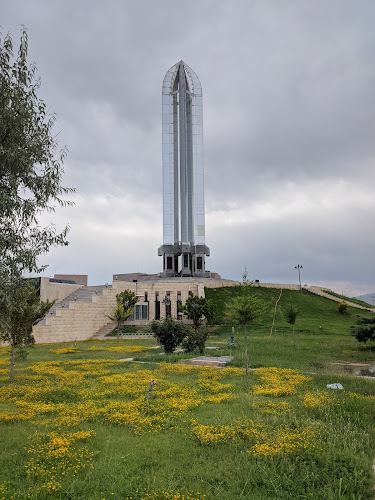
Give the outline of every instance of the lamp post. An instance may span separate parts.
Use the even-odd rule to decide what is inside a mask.
[[[302,290],[301,281],[300,270],[303,269],[303,266],[298,264],[298,265],[294,268],[298,270],[299,282],[299,286],[301,292]]]

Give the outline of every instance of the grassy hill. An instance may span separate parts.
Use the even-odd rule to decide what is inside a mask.
[[[291,304],[296,306],[299,312],[296,323],[296,328],[300,333],[317,334],[338,334],[347,335],[350,327],[356,320],[356,315],[371,316],[370,312],[348,306],[348,314],[342,314],[338,313],[338,303],[329,299],[312,294],[306,291],[283,290],[279,301],[275,320],[276,324],[276,330],[280,333],[290,330],[290,325],[286,322],[284,314]],[[270,332],[275,309],[275,303],[280,295],[280,290],[260,287],[251,287],[251,293],[258,297],[266,306],[265,314],[255,320],[251,328],[259,334]],[[205,288],[206,297],[215,303],[215,322],[222,325],[216,332],[227,331],[229,324],[225,317],[226,307],[230,300],[241,292],[241,286],[213,289]]]
[[[280,295],[280,290],[258,287],[253,287],[250,292],[258,297],[265,304],[265,313],[248,326],[249,346],[249,362],[251,367],[270,366],[296,368],[306,370],[332,371],[334,363],[357,362],[375,364],[375,358],[372,346],[360,345],[350,334],[349,326],[355,323],[358,315],[371,316],[371,312],[348,306],[348,314],[339,314],[338,303],[329,299],[305,292],[284,290],[278,303],[272,335],[271,329],[275,312],[275,303]],[[217,352],[234,355],[234,366],[244,366],[244,329],[229,322],[226,318],[227,305],[231,299],[242,291],[240,286],[214,289],[206,289],[206,297],[215,303],[215,323],[219,324],[212,329],[211,345],[217,345],[220,341],[222,346]],[[285,319],[284,313],[292,303],[299,311],[295,325],[296,349],[293,346],[291,327]],[[231,332],[231,326],[235,326],[235,349],[229,349],[230,337],[224,334]],[[339,368],[335,365],[336,372]]]

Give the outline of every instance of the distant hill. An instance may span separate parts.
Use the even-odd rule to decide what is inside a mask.
[[[368,304],[372,305],[374,304],[375,296],[375,292],[355,297],[354,298],[361,300],[368,303]]]

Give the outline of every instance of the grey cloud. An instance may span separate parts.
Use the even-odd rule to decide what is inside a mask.
[[[42,81],[41,94],[58,116],[59,143],[69,147],[64,184],[76,186],[79,194],[93,201],[99,196],[112,197],[118,211],[117,200],[123,199],[124,223],[133,231],[138,222],[125,215],[139,211],[147,222],[151,213],[161,212],[161,87],[166,70],[182,58],[196,71],[202,83],[204,100],[206,202],[209,221],[219,209],[229,213],[235,205],[248,207],[248,200],[261,203],[275,198],[286,204],[282,195],[289,183],[294,183],[296,192],[306,191],[307,201],[319,202],[322,195],[317,180],[327,187],[323,196],[335,195],[335,182],[342,180],[355,186],[356,198],[340,203],[340,210],[329,209],[324,216],[307,209],[305,219],[281,210],[279,219],[211,228],[207,224],[207,242],[212,252],[208,266],[226,276],[240,278],[245,263],[260,279],[291,281],[296,260],[304,260],[307,279],[340,281],[343,277],[375,283],[372,275],[374,239],[371,235],[372,219],[360,193],[375,181],[375,114],[373,105],[375,40],[375,3],[371,0],[338,0],[313,2],[261,0],[228,2],[213,0],[185,3],[169,0],[134,2],[127,0],[69,2],[58,0],[52,3],[3,0],[1,9],[4,32],[11,28],[16,41],[21,23],[29,28],[31,58],[35,59]],[[133,269],[138,263],[153,272],[161,266],[155,251],[162,240],[161,215],[149,227],[149,237],[137,240],[142,250],[123,236],[118,239],[123,251],[111,250],[88,225],[81,232],[73,230],[76,216],[72,215],[71,247],[53,250],[48,257],[54,263],[65,262],[67,272],[80,272],[79,266],[87,264],[95,277]],[[118,220],[116,214],[79,206],[83,218],[111,227]],[[92,249],[89,261],[81,258],[88,248]],[[104,264],[106,255],[112,252],[110,264]]]

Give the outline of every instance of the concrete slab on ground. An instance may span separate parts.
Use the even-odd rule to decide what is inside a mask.
[[[218,357],[200,356],[200,357],[183,360],[179,363],[184,364],[190,364],[196,366],[208,366],[221,367],[221,368],[225,367],[227,363],[233,360],[233,356],[222,356]]]

